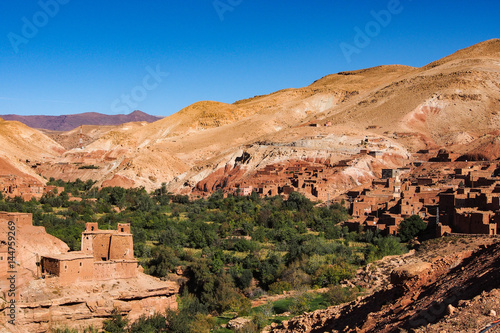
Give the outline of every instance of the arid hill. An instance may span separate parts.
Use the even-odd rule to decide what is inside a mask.
[[[302,135],[314,134],[315,130],[304,128],[299,130],[300,134],[285,130],[298,128],[311,115],[320,115],[325,111],[349,100],[373,87],[390,83],[396,78],[414,69],[406,66],[384,66],[361,73],[357,76],[337,74],[325,78],[323,83],[316,82],[307,87],[295,89],[287,89],[263,96],[258,96],[236,102],[232,105],[208,101],[196,103],[169,117],[133,130],[125,132],[121,129],[111,130],[83,150],[70,150],[65,155],[65,161],[80,159],[82,154],[93,155],[103,152],[110,154],[114,151],[120,151],[119,157],[127,160],[126,165],[114,161],[113,174],[99,174],[103,182],[112,179],[115,175],[131,179],[136,186],[144,186],[149,189],[159,186],[162,182],[173,183],[172,190],[184,191],[176,188],[180,184],[192,184],[201,180],[217,169],[234,159],[242,147],[264,139],[269,136],[282,136],[282,140],[288,140],[292,137],[300,139]],[[95,177],[98,173],[80,172],[66,172],[64,177]],[[367,78],[374,78],[369,84],[361,84]],[[171,160],[173,164],[160,159],[161,155]],[[166,173],[159,171],[160,166],[170,170]],[[50,170],[46,175],[55,175]],[[378,71],[385,75],[377,75]]]
[[[12,120],[21,122],[32,128],[52,130],[53,131],[69,131],[81,125],[118,125],[130,122],[153,122],[162,118],[160,117],[153,116],[137,110],[126,115],[122,114],[113,115],[109,115],[93,112],[56,116],[34,115],[25,116],[12,114],[4,115],[0,116],[5,120]]]
[[[337,108],[332,109],[325,113],[327,119],[358,129],[369,127],[376,128],[375,132],[396,138],[412,150],[427,147],[446,147],[451,148],[468,143],[489,134],[497,129],[499,119],[497,113],[500,108],[500,52],[500,40],[496,39],[481,43],[463,50],[402,76],[390,84],[370,92],[357,100]]]
[[[402,166],[410,154],[420,149],[433,149],[444,148],[472,158],[494,159],[500,157],[497,134],[500,123],[500,40],[494,39],[470,47],[420,68],[398,65],[389,65],[328,75],[303,88],[292,88],[227,104],[210,101],[197,102],[170,116],[151,123],[136,122],[115,126],[83,126],[83,150],[79,143],[79,129],[65,132],[44,132],[59,143],[49,159],[36,170],[44,176],[73,180],[77,178],[98,180],[98,185],[143,186],[150,191],[166,182],[170,191],[181,193],[201,192],[255,184],[255,173],[269,165],[285,164],[289,161],[309,161],[319,167],[331,168],[343,165],[332,179],[336,179],[330,191],[343,190],[374,178],[380,168]],[[42,152],[55,143],[39,132],[29,129],[40,138]],[[23,159],[30,146],[6,154],[11,159]],[[358,155],[363,148],[378,152],[375,158]],[[23,142],[25,136],[9,136],[11,141],[22,140],[13,146],[25,147]],[[360,145],[367,139],[368,145]]]
[[[238,169],[231,186],[249,178],[253,172],[268,165],[290,160],[318,159],[325,161],[352,160],[360,150],[359,142],[366,137],[385,144],[372,144],[369,149],[383,152],[382,166],[389,159],[397,166],[402,164],[408,153],[421,149],[445,147],[460,153],[483,157],[480,150],[485,144],[496,148],[496,131],[500,123],[500,69],[499,40],[495,39],[467,48],[421,68],[397,65],[383,66],[328,75],[303,88],[292,88],[227,104],[208,101],[195,103],[173,115],[149,124],[101,131],[83,149],[73,149],[64,153],[62,162],[99,163],[99,168],[94,171],[65,169],[64,176],[60,167],[44,166],[44,175],[86,179],[90,177],[97,178],[100,184],[115,179],[114,184],[126,179],[126,184],[154,189],[165,181],[173,192],[191,193],[199,182],[211,177],[210,181],[220,184],[214,188],[230,184],[222,180],[232,169]],[[371,162],[354,163],[356,167],[339,178],[347,181],[347,187],[368,179],[373,172]],[[486,156],[490,159],[498,158],[500,149],[494,148]],[[392,155],[395,151],[401,160],[395,164]]]
[[[95,141],[109,132],[118,130],[127,131],[144,126],[149,123],[143,121],[139,122],[133,122],[116,125],[82,125],[68,131],[57,131],[42,129],[38,130],[63,146],[67,150],[84,147]]]
[[[28,177],[44,181],[38,174],[33,166],[37,163],[55,163],[57,159],[65,150],[61,145],[39,132],[19,122],[0,120],[0,175],[15,175],[23,178]]]

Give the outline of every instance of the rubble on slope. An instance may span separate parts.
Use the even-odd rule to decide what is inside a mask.
[[[469,332],[483,327],[496,320],[494,314],[499,313],[498,302],[495,297],[499,291],[497,282],[500,275],[500,243],[497,237],[460,237],[452,236],[430,241],[423,244],[422,249],[402,260],[401,264],[410,263],[394,269],[391,274],[391,283],[370,295],[350,303],[306,314],[284,322],[281,326],[273,325],[272,332],[429,332],[454,332],[458,331]],[[460,313],[471,317],[475,314],[474,319],[467,322],[460,318]],[[378,265],[391,260],[386,258],[381,262],[373,263]]]

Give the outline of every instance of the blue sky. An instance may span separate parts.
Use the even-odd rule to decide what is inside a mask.
[[[299,1],[295,0],[197,0],[172,1],[162,0],[138,1],[56,0],[22,1],[6,0],[0,2],[0,113],[60,115],[87,112],[99,112],[109,114],[128,113],[138,109],[151,114],[167,116],[190,104],[202,100],[214,100],[229,103],[256,95],[266,94],[280,89],[305,86],[328,74],[386,64],[424,65],[463,48],[488,39],[500,37],[500,1],[468,1],[386,0],[382,1],[328,0]]]

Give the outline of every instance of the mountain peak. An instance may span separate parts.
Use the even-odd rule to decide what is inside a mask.
[[[135,110],[129,114],[128,115],[130,116],[135,115],[133,116],[142,115],[148,115],[144,112],[139,110]]]

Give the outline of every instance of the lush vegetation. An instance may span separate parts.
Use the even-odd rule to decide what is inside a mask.
[[[112,187],[94,190],[92,181],[65,182],[51,179],[49,184],[65,187],[63,193],[46,195],[39,201],[25,202],[19,198],[0,200],[0,210],[33,212],[34,224],[44,226],[49,233],[65,241],[73,251],[80,248],[80,237],[86,222],[97,221],[101,229],[115,229],[118,222],[131,224],[134,241],[134,251],[147,273],[160,277],[167,277],[180,267],[188,278],[180,303],[179,311],[141,319],[138,324],[130,324],[118,315],[106,323],[108,332],[123,332],[126,326],[129,332],[140,332],[138,326],[151,328],[146,332],[175,332],[206,331],[220,326],[217,317],[228,313],[241,316],[252,316],[255,330],[272,320],[269,313],[278,313],[277,308],[252,309],[250,300],[265,294],[281,294],[285,291],[307,290],[329,286],[329,292],[321,300],[303,291],[293,300],[287,312],[294,313],[315,308],[312,304],[324,306],[352,299],[356,292],[338,287],[340,282],[353,276],[357,267],[387,255],[404,253],[405,248],[396,237],[385,237],[371,231],[358,230],[353,232],[339,225],[349,217],[345,209],[337,203],[328,207],[317,207],[300,193],[292,192],[287,201],[278,196],[260,199],[256,193],[246,197],[230,195],[226,197],[218,191],[206,199],[191,200],[186,196],[167,193],[165,186],[149,194],[143,189],[127,189]],[[408,235],[414,235],[412,226]],[[169,324],[164,327],[166,317]]]

